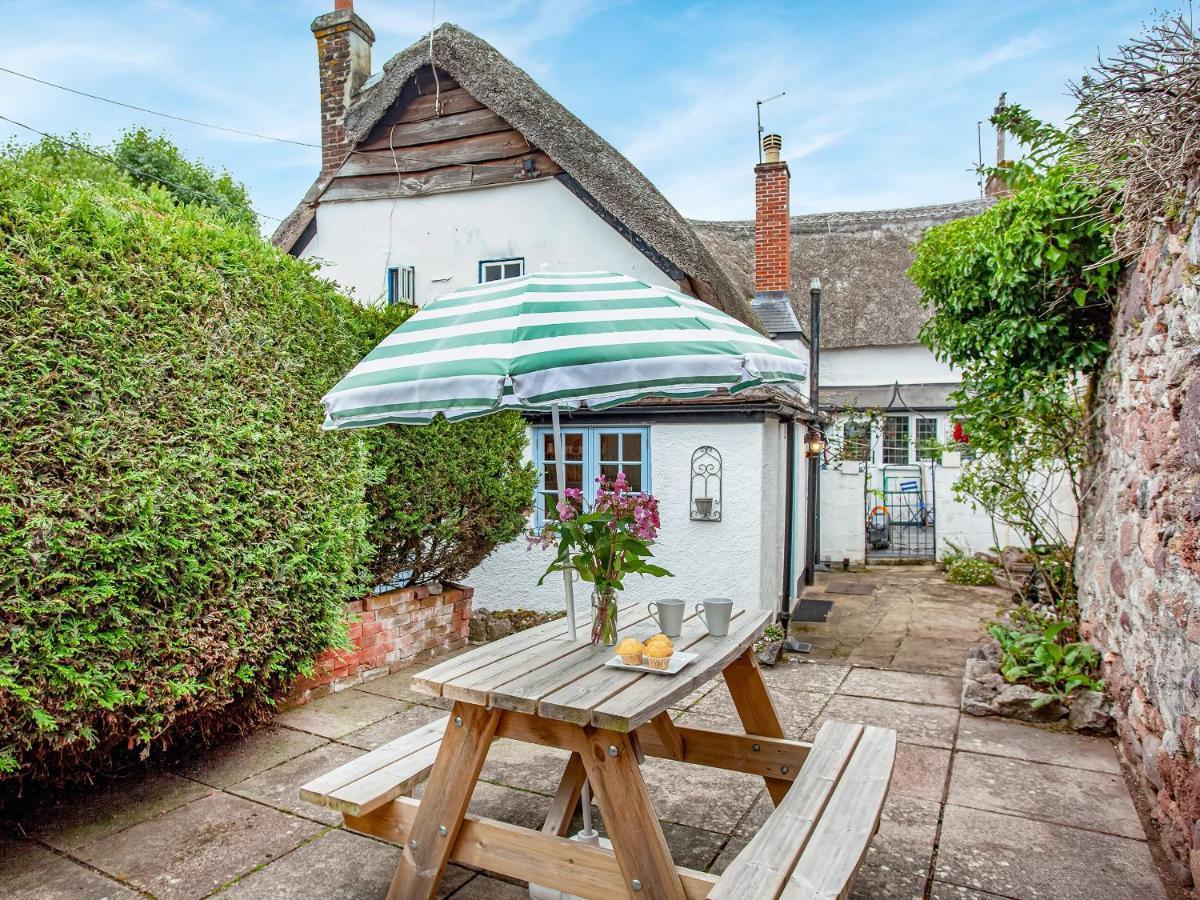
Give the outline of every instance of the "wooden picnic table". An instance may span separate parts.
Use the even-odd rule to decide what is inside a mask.
[[[893,767],[896,734],[888,729],[826,721],[812,744],[786,740],[752,648],[772,613],[735,608],[727,637],[712,637],[693,613],[674,642],[676,651],[692,651],[699,656],[675,676],[643,673],[606,666],[614,648],[567,640],[562,619],[466,652],[413,677],[415,690],[454,701],[448,718],[423,727],[311,781],[300,790],[303,798],[342,811],[347,828],[401,844],[403,851],[388,898],[433,899],[447,864],[454,861],[589,898],[663,898],[667,900],[845,897],[877,825]],[[639,766],[646,756],[761,775],[777,810],[721,877],[679,866],[673,862]],[[567,750],[570,755],[541,831],[467,814],[467,808],[493,739],[505,738]],[[676,725],[668,709],[719,674],[724,677],[745,734]],[[585,780],[599,806],[612,849],[566,838]],[[644,605],[627,603],[620,613],[621,635],[646,639],[658,630]],[[406,796],[427,777],[421,801]]]
[[[568,641],[563,620],[506,637],[431,668],[411,679],[414,690],[456,701],[421,801],[383,807],[407,839],[389,898],[432,898],[450,857],[478,867],[588,896],[704,897],[718,878],[674,866],[639,767],[644,754],[761,773],[781,797],[791,782],[774,778],[781,766],[798,768],[803,759],[794,747],[752,749],[749,740],[675,726],[667,709],[723,672],[746,731],[782,739],[783,731],[756,664],[752,646],[772,617],[771,612],[735,609],[727,637],[712,637],[693,613],[686,621],[674,649],[700,655],[677,675],[644,674],[606,666],[615,650],[583,640]],[[465,813],[492,740],[499,737],[558,747],[571,753],[542,832],[474,820]],[[565,840],[585,779],[589,780],[614,851]],[[659,630],[644,605],[626,603],[619,615],[620,634],[644,640]],[[349,816],[348,826],[366,830]]]

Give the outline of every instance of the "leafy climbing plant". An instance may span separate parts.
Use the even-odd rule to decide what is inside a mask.
[[[1105,360],[1120,263],[1112,257],[1111,194],[1092,181],[1080,158],[1081,138],[1075,133],[1039,121],[1015,104],[992,118],[993,123],[1016,137],[1028,150],[1021,160],[984,170],[1004,182],[1007,194],[983,214],[932,228],[918,245],[910,273],[931,313],[920,338],[937,356],[962,371],[963,383],[951,396],[975,457],[955,487],[958,492],[1023,532],[1030,544],[1067,544],[1062,522],[1069,512],[1052,508],[1057,483],[1064,479],[1078,507],[1081,494],[1087,385]]]

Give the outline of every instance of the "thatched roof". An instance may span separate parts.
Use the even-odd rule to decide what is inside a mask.
[[[929,226],[982,212],[993,201],[973,200],[957,203],[893,210],[805,215],[791,218],[791,298],[800,322],[807,326],[809,315],[809,283],[814,276],[822,280],[821,345],[828,348],[917,343],[917,331],[928,316],[919,303],[919,291],[906,273],[913,259],[911,248]],[[715,257],[744,292],[753,293],[754,269],[754,221],[694,221],[690,222]]]
[[[748,303],[752,291],[734,284],[687,221],[630,161],[551,96],[526,73],[482,39],[448,22],[434,30],[433,55],[436,66],[451,76],[474,97],[518,130],[529,143],[548,155],[610,215],[685,273],[699,297],[756,328],[762,327]],[[360,90],[346,115],[346,137],[354,143],[361,142],[397,99],[407,80],[430,61],[428,34],[389,60]],[[279,226],[272,240],[289,250],[308,226],[325,185],[319,178],[298,208]]]

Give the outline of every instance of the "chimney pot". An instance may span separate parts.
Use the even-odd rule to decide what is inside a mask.
[[[775,164],[780,162],[780,155],[782,144],[782,138],[777,134],[768,134],[763,137],[762,142],[762,147],[764,154],[764,162],[770,164]]]
[[[337,10],[353,10],[353,0],[335,0],[334,9]]]

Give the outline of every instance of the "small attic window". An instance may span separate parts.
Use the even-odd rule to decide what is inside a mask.
[[[390,306],[399,303],[410,305],[415,305],[415,268],[411,265],[401,267],[390,267],[387,271],[387,301]]]
[[[484,260],[479,263],[479,283],[486,283],[525,275],[525,258],[510,258],[496,260]]]

